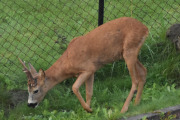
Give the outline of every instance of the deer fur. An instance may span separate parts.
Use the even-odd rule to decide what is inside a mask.
[[[34,107],[38,105],[39,103],[44,97],[48,90],[49,90],[57,84],[60,83],[66,79],[77,75],[77,79],[73,85],[72,90],[79,100],[83,108],[88,112],[92,112],[90,105],[91,99],[93,92],[94,73],[105,64],[113,62],[117,60],[124,59],[127,65],[132,81],[132,87],[128,96],[125,102],[121,111],[122,113],[127,111],[131,100],[135,91],[137,90],[137,96],[136,94],[135,104],[138,104],[140,102],[141,96],[146,79],[146,68],[142,65],[138,59],[138,55],[139,51],[145,40],[148,34],[148,28],[137,20],[132,18],[126,17],[121,17],[123,18],[116,19],[106,23],[100,26],[88,33],[83,36],[76,37],[70,42],[66,51],[62,55],[50,68],[45,71],[40,69],[39,74],[30,63],[30,70],[28,70],[23,61],[19,59],[23,67],[28,79],[28,89],[29,95],[28,102],[28,106]],[[86,87],[86,103],[80,94],[79,89],[84,82]]]

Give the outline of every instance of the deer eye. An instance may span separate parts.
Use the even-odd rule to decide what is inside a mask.
[[[38,90],[36,90],[33,92],[34,94],[38,93]]]

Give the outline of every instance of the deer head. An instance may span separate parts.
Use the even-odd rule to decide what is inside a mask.
[[[25,62],[23,62],[19,57],[19,60],[23,67],[23,72],[25,72],[28,80],[28,91],[29,95],[28,100],[28,106],[31,107],[35,108],[40,102],[44,97],[46,93],[46,85],[44,85],[45,83],[45,72],[41,69],[40,69],[38,74],[37,72],[33,66],[29,63],[29,67],[30,69],[27,68],[25,64]]]

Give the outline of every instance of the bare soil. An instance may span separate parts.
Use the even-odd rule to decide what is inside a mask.
[[[20,103],[26,102],[28,98],[28,94],[27,90],[12,90],[10,91],[9,92],[10,100],[10,104],[12,107],[16,106]]]

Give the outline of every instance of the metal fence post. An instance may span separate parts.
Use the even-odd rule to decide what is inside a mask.
[[[98,26],[102,25],[103,24],[104,10],[104,0],[99,0],[99,7],[98,20]]]

